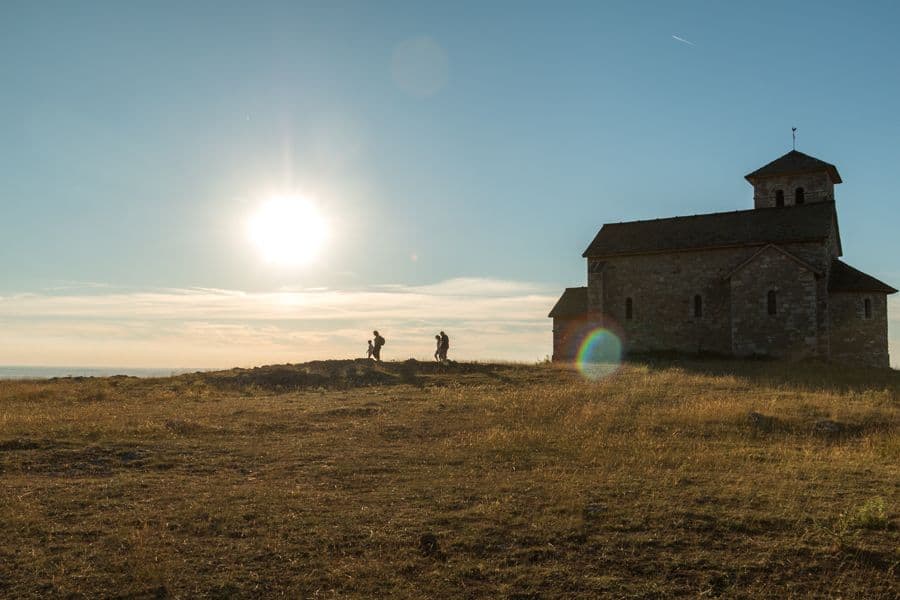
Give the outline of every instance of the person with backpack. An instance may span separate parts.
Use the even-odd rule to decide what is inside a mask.
[[[445,332],[441,331],[439,335],[439,357],[442,362],[448,360],[447,355],[449,348],[449,338]]]
[[[381,357],[380,355],[382,346],[385,344],[385,338],[381,336],[377,330],[373,331],[374,338],[373,351],[373,357],[377,362],[381,362]]]

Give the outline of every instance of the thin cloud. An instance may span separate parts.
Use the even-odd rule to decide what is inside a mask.
[[[533,283],[474,278],[450,280],[423,286],[392,285],[345,291],[322,289],[260,293],[204,288],[140,290],[60,294],[32,293],[0,297],[0,364],[147,367],[223,367],[363,356],[371,331],[377,328],[389,338],[385,353],[393,359],[430,358],[434,333],[444,328],[453,338],[453,352],[456,359],[485,359],[538,360],[551,352],[550,320],[545,316],[557,298],[557,288]]]
[[[112,289],[111,285],[104,283],[88,281],[58,280],[60,281],[54,281],[52,285],[42,288],[42,291],[47,292],[74,291],[78,290],[101,289]]]
[[[444,328],[452,337],[452,358],[472,360],[502,359],[528,361],[538,360],[551,353],[551,322],[546,316],[559,295],[557,287],[529,282],[474,278],[449,280],[422,286],[396,285],[347,290],[314,289],[261,293],[216,289],[105,290],[83,290],[78,293],[30,293],[0,296],[0,364],[82,366],[222,368],[334,358],[362,357],[372,330],[377,328],[389,339],[384,351],[389,359],[431,358],[434,333]],[[889,298],[889,338],[892,366],[900,368],[900,294]]]
[[[696,44],[684,38],[678,36],[672,33],[671,37],[675,40],[682,43],[692,46],[696,47]]]

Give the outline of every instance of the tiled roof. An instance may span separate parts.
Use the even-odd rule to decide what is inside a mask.
[[[829,282],[829,291],[836,292],[876,292],[892,294],[898,291],[887,284],[871,276],[856,269],[837,259],[832,260]]]
[[[762,245],[761,244],[825,240],[836,223],[834,202],[818,202],[785,207],[754,209],[730,212],[621,223],[605,224],[582,255],[586,257],[652,253],[705,248]]]
[[[795,173],[805,173],[824,170],[828,172],[833,183],[843,183],[835,166],[821,160],[798,151],[793,150],[745,176],[748,181],[763,178]]]
[[[548,316],[552,318],[559,317],[575,317],[587,314],[588,302],[587,287],[578,287],[576,288],[566,288],[564,292],[552,309]]]

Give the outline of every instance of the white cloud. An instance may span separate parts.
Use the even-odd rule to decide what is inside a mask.
[[[686,39],[681,37],[674,34],[672,34],[672,38],[677,41],[691,46],[697,46],[694,43]]]
[[[460,278],[422,286],[387,285],[348,291],[316,289],[259,293],[203,288],[124,291],[100,287],[55,293],[30,293],[0,297],[0,364],[141,367],[225,367],[362,356],[373,329],[379,329],[387,338],[387,359],[431,358],[434,333],[443,328],[452,338],[451,357],[459,359],[538,360],[551,353],[551,322],[546,316],[559,294],[558,288],[526,282],[470,278]],[[889,297],[891,364],[900,369],[900,294]]]
[[[379,329],[389,340],[384,352],[388,358],[431,358],[434,333],[443,328],[452,336],[451,356],[461,359],[538,360],[551,352],[551,323],[545,316],[557,298],[557,290],[530,283],[483,279],[456,279],[425,286],[395,285],[348,291],[322,289],[260,293],[200,288],[78,293],[27,293],[0,298],[0,364],[147,367],[220,367],[362,356],[373,329]]]

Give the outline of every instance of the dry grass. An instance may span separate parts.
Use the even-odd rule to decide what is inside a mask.
[[[388,364],[378,368],[362,362],[330,362],[149,380],[126,378],[0,383],[0,595],[7,597],[121,597],[457,598],[664,597],[674,596],[894,598],[900,593],[900,460],[900,373],[836,370],[828,367],[722,362],[631,364],[603,382],[584,382],[573,372],[548,366]],[[825,418],[838,424],[815,428]]]

